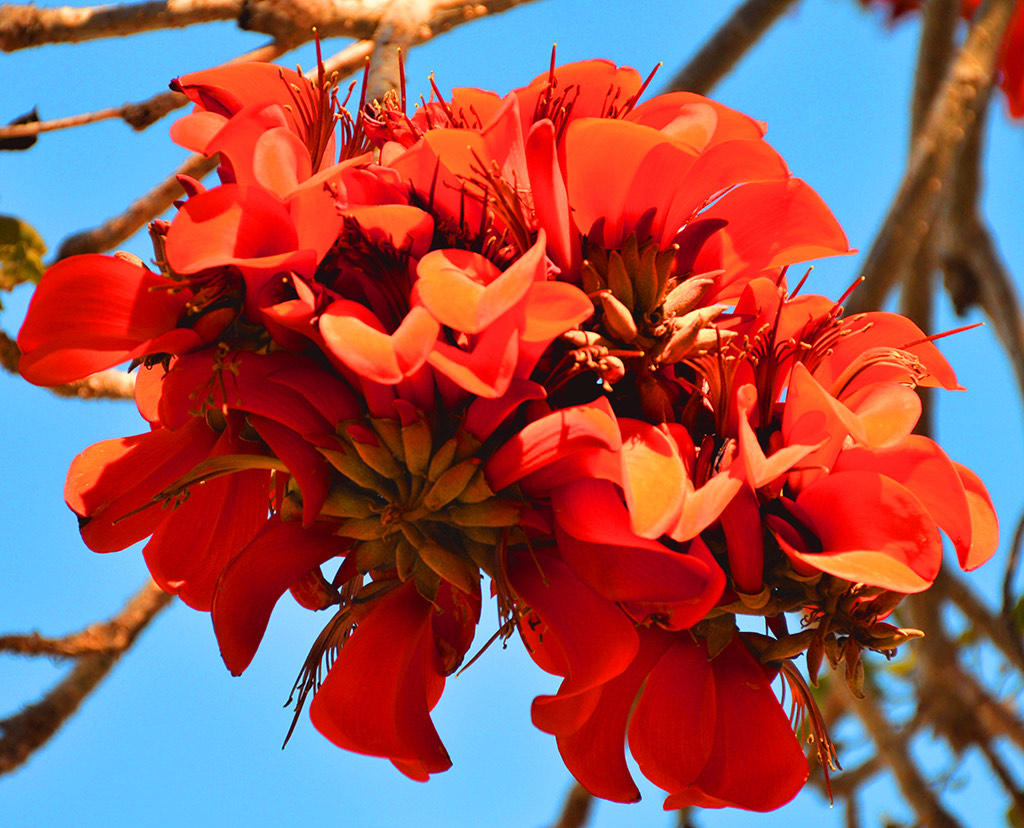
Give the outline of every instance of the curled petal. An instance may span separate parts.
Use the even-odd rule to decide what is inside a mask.
[[[966,493],[972,521],[972,542],[965,554],[958,549],[959,562],[962,568],[969,571],[986,562],[998,550],[999,532],[998,520],[992,500],[984,484],[975,472],[960,463],[953,463],[960,476]]]
[[[155,339],[175,329],[180,314],[190,295],[188,291],[171,292],[172,283],[142,266],[117,257],[86,254],[61,260],[48,269],[32,297],[26,319],[18,335],[20,353],[19,370],[28,381],[42,385],[54,385],[74,381],[95,372],[148,353]],[[176,352],[198,347],[200,338],[191,331],[182,330]]]
[[[412,580],[373,600],[333,663],[310,708],[311,719],[320,732],[338,746],[355,752],[389,758],[404,774],[422,781],[452,764],[429,716],[444,684],[443,667],[436,649],[432,625],[435,607],[420,596]]]
[[[909,489],[892,479],[870,471],[849,471],[834,473],[822,478],[803,490],[795,502],[811,522],[811,529],[821,541],[822,553],[790,552],[800,560],[822,571],[853,582],[860,582],[904,593],[920,592],[929,587],[939,571],[942,549],[935,522],[922,503]]]
[[[458,250],[435,250],[425,255],[418,264],[415,290],[422,302],[441,324],[468,334],[480,333],[521,301],[533,283],[543,279],[546,273],[545,238],[542,228],[535,244],[504,272],[499,271],[488,259],[472,251]]]
[[[318,524],[305,529],[297,523],[273,520],[231,561],[220,576],[212,601],[212,620],[224,662],[233,675],[239,675],[248,667],[260,644],[274,607],[283,594],[310,571],[334,557],[344,555],[352,544],[350,540],[337,537],[330,527]]]
[[[350,300],[337,300],[331,304],[320,318],[319,328],[330,354],[359,375],[380,383],[394,385],[423,366],[435,344],[440,327],[434,318],[422,307],[413,307],[395,332],[389,336],[374,314],[366,307]]]
[[[541,667],[565,678],[556,696],[539,696],[532,705],[533,723],[541,729],[554,734],[573,732],[582,722],[578,719],[579,707],[567,700],[595,687],[621,673],[632,661],[637,651],[638,641],[633,625],[617,606],[597,595],[558,558],[538,552],[526,553],[510,552],[507,561],[507,579],[520,600],[529,607],[532,615],[519,625],[529,649]]]

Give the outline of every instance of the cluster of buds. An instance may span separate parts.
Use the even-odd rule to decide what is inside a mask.
[[[339,104],[335,81],[262,64],[234,65],[182,77],[173,84],[196,105],[171,131],[178,143],[221,160],[217,187],[182,178],[187,196],[172,221],[154,223],[155,270],[128,256],[81,255],[55,264],[39,285],[19,337],[22,374],[38,384],[59,384],[129,360],[137,368],[136,401],[147,430],[87,448],[71,465],[65,495],[90,549],[112,552],[149,537],[143,555],[157,584],[211,615],[225,664],[237,675],[251,663],[277,601],[289,591],[303,607],[332,614],[305,660],[295,691],[319,731],[342,748],[390,759],[401,772],[421,781],[451,764],[429,714],[472,645],[487,581],[505,638],[518,633],[538,667],[563,679],[557,692],[534,700],[532,722],[555,737],[566,766],[594,795],[625,802],[640,797],[624,758],[627,743],[643,774],[667,792],[666,806],[779,807],[803,786],[810,768],[791,719],[809,721],[825,765],[835,757],[795,658],[804,654],[812,683],[826,658],[860,691],[863,649],[889,654],[915,634],[885,621],[905,594],[926,590],[939,572],[944,531],[966,570],[983,563],[998,543],[994,510],[979,478],[914,430],[921,410],[917,386],[960,387],[933,342],[905,317],[883,312],[844,317],[841,304],[787,286],[787,267],[813,257],[847,253],[847,239],[827,207],[764,140],[765,125],[697,94],[673,93],[639,102],[646,85],[633,69],[588,60],[552,69],[507,95],[462,87],[407,114],[401,95],[361,105],[355,117]],[[780,675],[794,690],[797,709],[786,712],[770,685]],[[737,615],[764,617],[765,635],[740,630]]]

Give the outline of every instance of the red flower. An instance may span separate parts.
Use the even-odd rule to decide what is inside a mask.
[[[538,667],[562,678],[557,692],[534,700],[533,723],[554,735],[568,768],[594,794],[627,802],[639,796],[625,763],[625,741],[644,775],[667,792],[666,806],[777,808],[800,790],[809,770],[799,743],[770,685],[780,670],[803,704],[814,704],[788,656],[811,643],[853,674],[864,647],[891,654],[899,642],[874,634],[902,594],[927,588],[939,570],[943,530],[968,570],[993,554],[999,527],[982,481],[913,430],[921,410],[916,385],[959,388],[950,366],[917,326],[895,313],[842,317],[842,307],[822,297],[788,294],[784,269],[809,257],[849,252],[845,235],[827,207],[764,140],[764,125],[700,96],[680,92],[638,103],[645,85],[635,70],[589,61],[552,69],[508,96],[462,88],[408,116],[389,100],[364,110],[377,159],[364,152],[363,118],[341,114],[332,85],[266,66],[238,66],[187,76],[176,83],[197,105],[175,130],[177,140],[221,159],[221,185],[208,190],[190,179],[175,219],[154,225],[159,275],[127,259],[87,256],[56,264],[42,281],[19,339],[24,373],[35,382],[64,382],[129,359],[141,365],[135,400],[151,431],[91,446],[72,463],[65,494],[91,549],[112,552],[150,536],[143,554],[157,583],[211,614],[223,659],[234,675],[249,667],[278,600],[288,591],[304,608],[334,612],[310,650],[295,687],[297,713],[312,692],[312,722],[335,745],[388,759],[411,778],[424,780],[452,764],[430,715],[473,640],[486,574],[507,637],[517,628]],[[771,636],[738,632],[736,614],[765,615]],[[784,627],[786,612],[800,612],[807,627],[794,650]]]

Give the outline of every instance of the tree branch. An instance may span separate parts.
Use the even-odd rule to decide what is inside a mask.
[[[9,52],[50,43],[70,43],[219,21],[236,20],[241,29],[265,33],[296,46],[309,41],[315,26],[323,37],[372,38],[383,15],[387,14],[394,0],[168,0],[164,2],[152,1],[111,6],[44,8],[28,5],[5,4],[0,9],[0,49]],[[420,30],[416,42],[421,42],[462,23],[490,14],[498,13],[532,0],[484,0],[477,2],[462,0],[419,0],[415,22]]]
[[[959,823],[946,811],[928,783],[922,776],[910,754],[908,733],[895,727],[884,715],[872,697],[868,695],[863,699],[858,700],[850,706],[860,719],[877,746],[878,753],[891,768],[903,795],[919,817],[921,824],[936,828],[959,828]]]
[[[760,38],[777,19],[793,4],[796,0],[747,0],[716,32],[687,64],[670,80],[662,92],[685,91],[705,94],[734,67],[740,59]]]
[[[947,181],[969,136],[976,128],[988,98],[995,74],[997,56],[1014,10],[1014,0],[987,0],[977,14],[964,45],[946,75],[942,93],[933,101],[921,133],[915,141],[907,172],[862,269],[863,284],[851,298],[849,312],[853,313],[881,306],[892,287],[906,270],[942,207]]]
[[[550,828],[581,828],[587,823],[593,803],[593,797],[579,782],[574,782],[566,797],[558,822],[553,824]]]
[[[98,636],[108,635],[108,645],[80,657],[72,671],[46,694],[43,698],[14,715],[0,721],[0,775],[16,769],[49,740],[118,661],[120,657],[134,642],[139,634],[159,612],[171,602],[174,596],[164,592],[150,580],[126,605],[118,615],[96,629]]]

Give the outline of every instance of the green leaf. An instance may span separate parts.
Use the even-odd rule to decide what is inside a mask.
[[[45,269],[42,259],[47,249],[39,234],[30,225],[18,218],[0,215],[0,290],[10,291],[18,284],[25,282],[38,283]]]
[[[1024,632],[1024,595],[1017,602],[1011,614],[1011,623],[1014,630],[1019,634]]]

